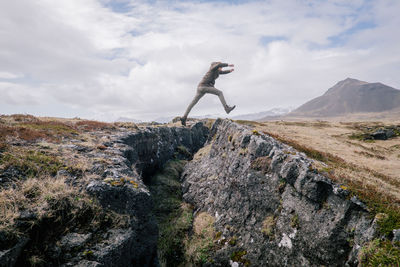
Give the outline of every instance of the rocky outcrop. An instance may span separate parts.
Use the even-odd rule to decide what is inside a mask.
[[[28,240],[26,239],[28,238],[21,238],[16,245],[15,244],[12,248],[0,251],[0,266],[4,267],[9,266],[14,266],[23,248],[26,244]]]
[[[189,128],[175,127],[148,127],[135,130],[115,127],[112,131],[92,131],[91,135],[97,137],[91,140],[101,140],[102,143],[93,143],[91,147],[87,143],[76,140],[58,146],[58,152],[70,153],[72,157],[82,157],[86,166],[77,173],[72,169],[64,168],[58,171],[56,177],[66,177],[66,182],[75,189],[84,190],[99,201],[94,205],[100,209],[83,209],[81,214],[68,214],[68,202],[63,202],[62,219],[66,227],[58,229],[61,223],[55,219],[37,220],[35,213],[23,212],[16,222],[24,227],[23,235],[12,240],[4,232],[0,231],[0,266],[26,266],[30,265],[48,266],[158,266],[157,249],[158,228],[152,212],[153,200],[146,185],[148,177],[154,173],[169,160],[189,157],[205,144],[210,130],[200,122]],[[41,256],[30,257],[34,252]],[[80,200],[77,196],[74,200],[79,204]],[[31,223],[35,219],[36,224]]]
[[[216,244],[211,265],[216,266],[291,266],[318,266],[322,265],[337,266],[356,266],[358,262],[358,255],[363,244],[374,237],[377,227],[369,216],[366,206],[355,197],[350,199],[346,190],[312,168],[311,161],[304,155],[266,135],[257,132],[228,120],[217,120],[213,126],[207,143],[186,166],[182,177],[184,200],[194,205],[196,213],[206,212],[215,218]]]
[[[215,233],[214,240],[205,240],[201,248],[206,249],[212,246],[211,257],[201,254],[200,261],[209,266],[327,266],[357,265],[360,248],[375,236],[376,226],[370,217],[366,206],[355,197],[351,198],[346,190],[312,168],[311,161],[304,155],[266,135],[257,132],[228,120],[218,119],[210,130],[200,122],[189,128],[156,126],[139,129],[135,131],[116,129],[96,140],[104,140],[95,148],[79,143],[61,145],[60,150],[76,151],[87,159],[87,169],[76,175],[64,169],[57,173],[61,176],[71,176],[66,180],[70,185],[83,189],[96,198],[104,211],[115,218],[102,220],[100,225],[94,227],[75,224],[61,234],[53,232],[43,245],[43,254],[49,266],[158,266],[157,249],[158,228],[153,215],[153,199],[148,189],[151,176],[169,160],[194,157],[185,167],[182,177],[183,199],[195,207],[194,221],[188,215],[188,226],[193,222],[197,238],[201,238],[204,224],[210,236]],[[36,244],[26,238],[14,241],[9,247],[1,246],[0,257],[0,266],[18,265],[27,247]],[[19,222],[25,225],[33,215],[28,213],[20,215]],[[38,233],[46,230],[45,224],[36,229]],[[104,135],[103,131],[93,134]],[[93,216],[94,212],[84,217]]]

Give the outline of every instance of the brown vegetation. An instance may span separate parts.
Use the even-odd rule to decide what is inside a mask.
[[[388,214],[379,224],[382,233],[389,234],[393,229],[400,228],[400,162],[398,158],[400,147],[400,138],[396,137],[385,141],[379,140],[372,142],[359,139],[351,139],[352,135],[361,129],[368,128],[374,128],[388,124],[384,122],[363,122],[349,123],[301,121],[291,122],[278,121],[274,122],[257,123],[255,129],[271,136],[278,140],[291,146],[314,160],[313,167],[318,171],[324,173],[350,191],[350,196],[355,195],[365,202],[374,214],[383,213]]]
[[[211,258],[212,251],[214,250],[214,245],[215,227],[214,229],[215,218],[207,213],[205,212],[201,212],[194,218],[193,227],[194,232],[192,236],[184,241],[185,245],[185,251],[186,261],[191,264],[195,266],[200,266],[209,262],[210,262]]]
[[[21,127],[2,125],[0,123],[0,139],[1,139],[5,140],[7,137],[11,137],[18,138],[22,140],[31,142],[40,139],[52,139],[52,137],[40,131],[35,130],[27,128]]]
[[[80,120],[75,123],[76,127],[81,130],[87,131],[104,130],[109,129],[113,129],[115,128],[114,124],[90,120]]]
[[[399,137],[384,141],[378,140],[374,142],[368,142],[361,140],[355,140],[349,138],[352,134],[362,128],[374,128],[380,125],[385,125],[385,122],[360,122],[352,123],[322,122],[325,127],[320,127],[321,122],[312,121],[294,122],[277,121],[273,122],[258,123],[256,129],[270,135],[279,140],[294,147],[308,156],[316,160],[314,165],[318,169],[331,169],[330,173],[338,177],[342,177],[343,183],[352,182],[363,186],[374,187],[376,191],[395,199],[400,203],[400,180],[398,175],[400,168],[400,163],[397,156],[399,152],[398,148],[400,141]],[[317,163],[321,162],[325,164]]]
[[[18,139],[29,142],[34,142],[40,140],[45,140],[51,142],[58,142],[65,138],[73,138],[84,132],[107,130],[115,129],[115,124],[89,120],[71,119],[43,118],[35,117],[31,115],[25,115],[18,114],[14,115],[4,115],[0,116],[0,142],[10,138]],[[136,125],[131,126],[137,128]]]

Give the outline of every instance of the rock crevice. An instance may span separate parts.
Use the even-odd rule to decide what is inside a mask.
[[[130,228],[126,230],[119,229],[111,230],[107,238],[106,245],[100,244],[93,248],[92,260],[104,266],[158,266],[157,251],[158,228],[152,212],[153,206],[153,200],[146,185],[149,181],[151,176],[169,160],[175,158],[185,157],[194,153],[203,146],[208,137],[209,129],[200,122],[189,128],[163,127],[147,129],[135,132],[130,132],[117,135],[107,144],[108,148],[106,152],[112,157],[114,164],[106,168],[103,174],[104,179],[96,179],[89,183],[86,189],[89,193],[96,196],[102,206],[118,213],[128,215],[130,219]]]

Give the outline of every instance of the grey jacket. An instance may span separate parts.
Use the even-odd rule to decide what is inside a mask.
[[[214,87],[215,83],[215,81],[219,76],[219,74],[226,74],[231,72],[229,71],[219,71],[218,68],[221,67],[227,67],[228,65],[227,63],[213,62],[212,61],[210,68],[206,74],[204,76],[200,82],[198,86],[199,87]]]

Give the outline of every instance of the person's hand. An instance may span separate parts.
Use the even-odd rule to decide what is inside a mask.
[[[228,67],[234,67],[234,64],[228,64]]]
[[[231,69],[230,72],[233,72],[234,70],[235,69]]]

